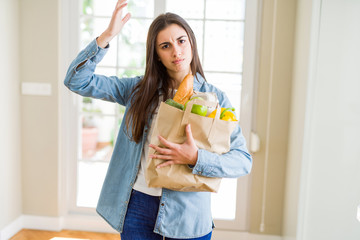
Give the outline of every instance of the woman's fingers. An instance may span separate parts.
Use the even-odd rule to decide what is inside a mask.
[[[130,13],[127,13],[123,19],[122,18],[123,24],[123,25],[130,19],[131,15]]]
[[[156,168],[160,168],[171,165],[175,164],[175,162],[173,161],[167,161],[163,163],[156,166]]]
[[[128,13],[123,17],[122,16],[122,12],[124,7],[128,5],[127,4],[126,0],[121,0],[117,2],[117,3],[110,22],[108,27],[106,31],[111,37],[111,39],[117,35],[118,34],[119,34],[125,23],[130,19],[131,15],[132,14]]]
[[[116,9],[128,0],[118,0],[118,1],[115,8]]]
[[[198,149],[194,141],[192,134],[190,124],[186,128],[187,140],[181,144],[174,143],[167,140],[161,136],[157,136],[164,147],[156,146],[152,144],[148,145],[153,148],[157,153],[149,156],[151,158],[166,160],[169,163],[161,163],[158,167],[166,166],[172,164],[188,164],[195,165],[197,161],[198,153]]]
[[[155,151],[161,154],[165,154],[169,155],[171,154],[171,150],[166,148],[163,148],[153,145],[154,144],[150,144],[149,147],[153,148]]]
[[[168,160],[172,160],[173,157],[170,155],[155,154],[153,154],[149,156],[150,158],[157,159]]]
[[[120,33],[121,30],[128,20],[130,19],[131,15],[132,14],[128,13],[122,18],[122,11],[123,9],[127,4],[126,0],[119,0],[116,5],[115,9],[113,13],[109,24],[107,28],[97,39],[97,42],[99,46],[103,48],[106,47],[113,38]]]
[[[125,3],[123,3],[116,7],[113,13],[113,18],[118,19],[122,18],[121,17],[123,8],[125,8],[127,5],[126,1]]]
[[[159,135],[158,137],[161,143],[166,147],[170,149],[176,148],[174,147],[177,145],[167,140],[163,137]]]
[[[123,3],[121,4],[115,8],[115,11],[120,11],[127,6],[127,3]]]
[[[194,139],[192,134],[191,125],[189,124],[187,124],[185,129],[186,133],[187,140],[186,141],[190,143],[188,144],[193,144],[195,145]]]

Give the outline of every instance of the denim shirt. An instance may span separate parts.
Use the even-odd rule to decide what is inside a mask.
[[[148,128],[144,129],[142,140],[138,143],[131,141],[125,133],[126,128],[123,121],[121,125],[112,156],[97,205],[96,211],[101,216],[117,231],[122,232],[125,217],[130,196],[139,168],[142,149],[147,138]],[[211,198],[211,192],[181,192],[163,189],[156,221],[154,232],[166,237],[175,238],[194,238],[203,236],[212,231]],[[141,81],[143,77],[126,78],[110,77],[93,74],[96,66],[106,54],[108,47],[100,48],[94,39],[85,49],[81,51],[69,67],[64,83],[72,91],[83,96],[91,97],[117,103],[126,107],[124,118],[129,110],[131,93],[136,84]],[[196,165],[192,169],[193,174],[209,177],[234,178],[246,175],[251,171],[252,159],[246,147],[245,140],[240,127],[237,126],[231,136],[231,142],[230,151],[221,155],[201,149],[198,150],[198,157]],[[194,90],[200,92],[216,92],[221,107],[231,107],[229,100],[224,93],[204,80],[198,73],[194,81]]]

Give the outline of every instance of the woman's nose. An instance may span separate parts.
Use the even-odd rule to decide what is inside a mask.
[[[177,46],[174,46],[173,56],[174,55],[176,57],[180,56],[181,54],[181,48]]]

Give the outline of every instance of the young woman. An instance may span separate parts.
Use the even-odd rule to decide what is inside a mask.
[[[172,143],[159,136],[160,140],[166,148],[149,145],[151,134],[151,122],[156,114],[159,103],[163,100],[173,97],[175,91],[180,83],[188,73],[192,73],[194,77],[194,90],[200,92],[216,92],[221,107],[231,107],[229,100],[224,93],[212,85],[207,83],[200,63],[194,34],[186,21],[177,15],[170,13],[162,14],[155,19],[149,28],[146,49],[146,64],[145,75],[133,78],[119,78],[115,76],[108,77],[94,74],[94,70],[109,48],[109,43],[121,30],[123,26],[130,18],[129,12],[122,19],[122,9],[127,5],[126,0],[119,0],[116,5],[109,26],[98,38],[93,40],[85,49],[81,51],[69,67],[65,80],[65,85],[72,91],[81,95],[105,100],[124,105],[126,109],[123,121],[120,128],[113,154],[103,186],[97,207],[97,211],[112,227],[120,232],[122,240],[134,239],[138,240],[163,239],[210,239],[213,228],[210,201],[211,195],[207,192],[180,192],[158,188],[150,188],[145,184],[144,172],[149,147],[154,148],[160,155],[150,156],[166,160],[159,168],[172,164],[188,164],[194,166],[192,170],[193,174],[211,177],[239,177],[249,173],[252,165],[252,159],[246,148],[245,140],[238,125],[231,136],[231,148],[229,152],[221,155],[197,148],[194,142],[189,124],[186,129],[187,140],[182,144]]]

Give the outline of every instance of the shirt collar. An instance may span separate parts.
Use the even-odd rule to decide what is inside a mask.
[[[196,73],[196,75],[194,77],[194,85],[193,87],[195,91],[198,91],[201,87],[205,81],[203,77],[198,73]]]

